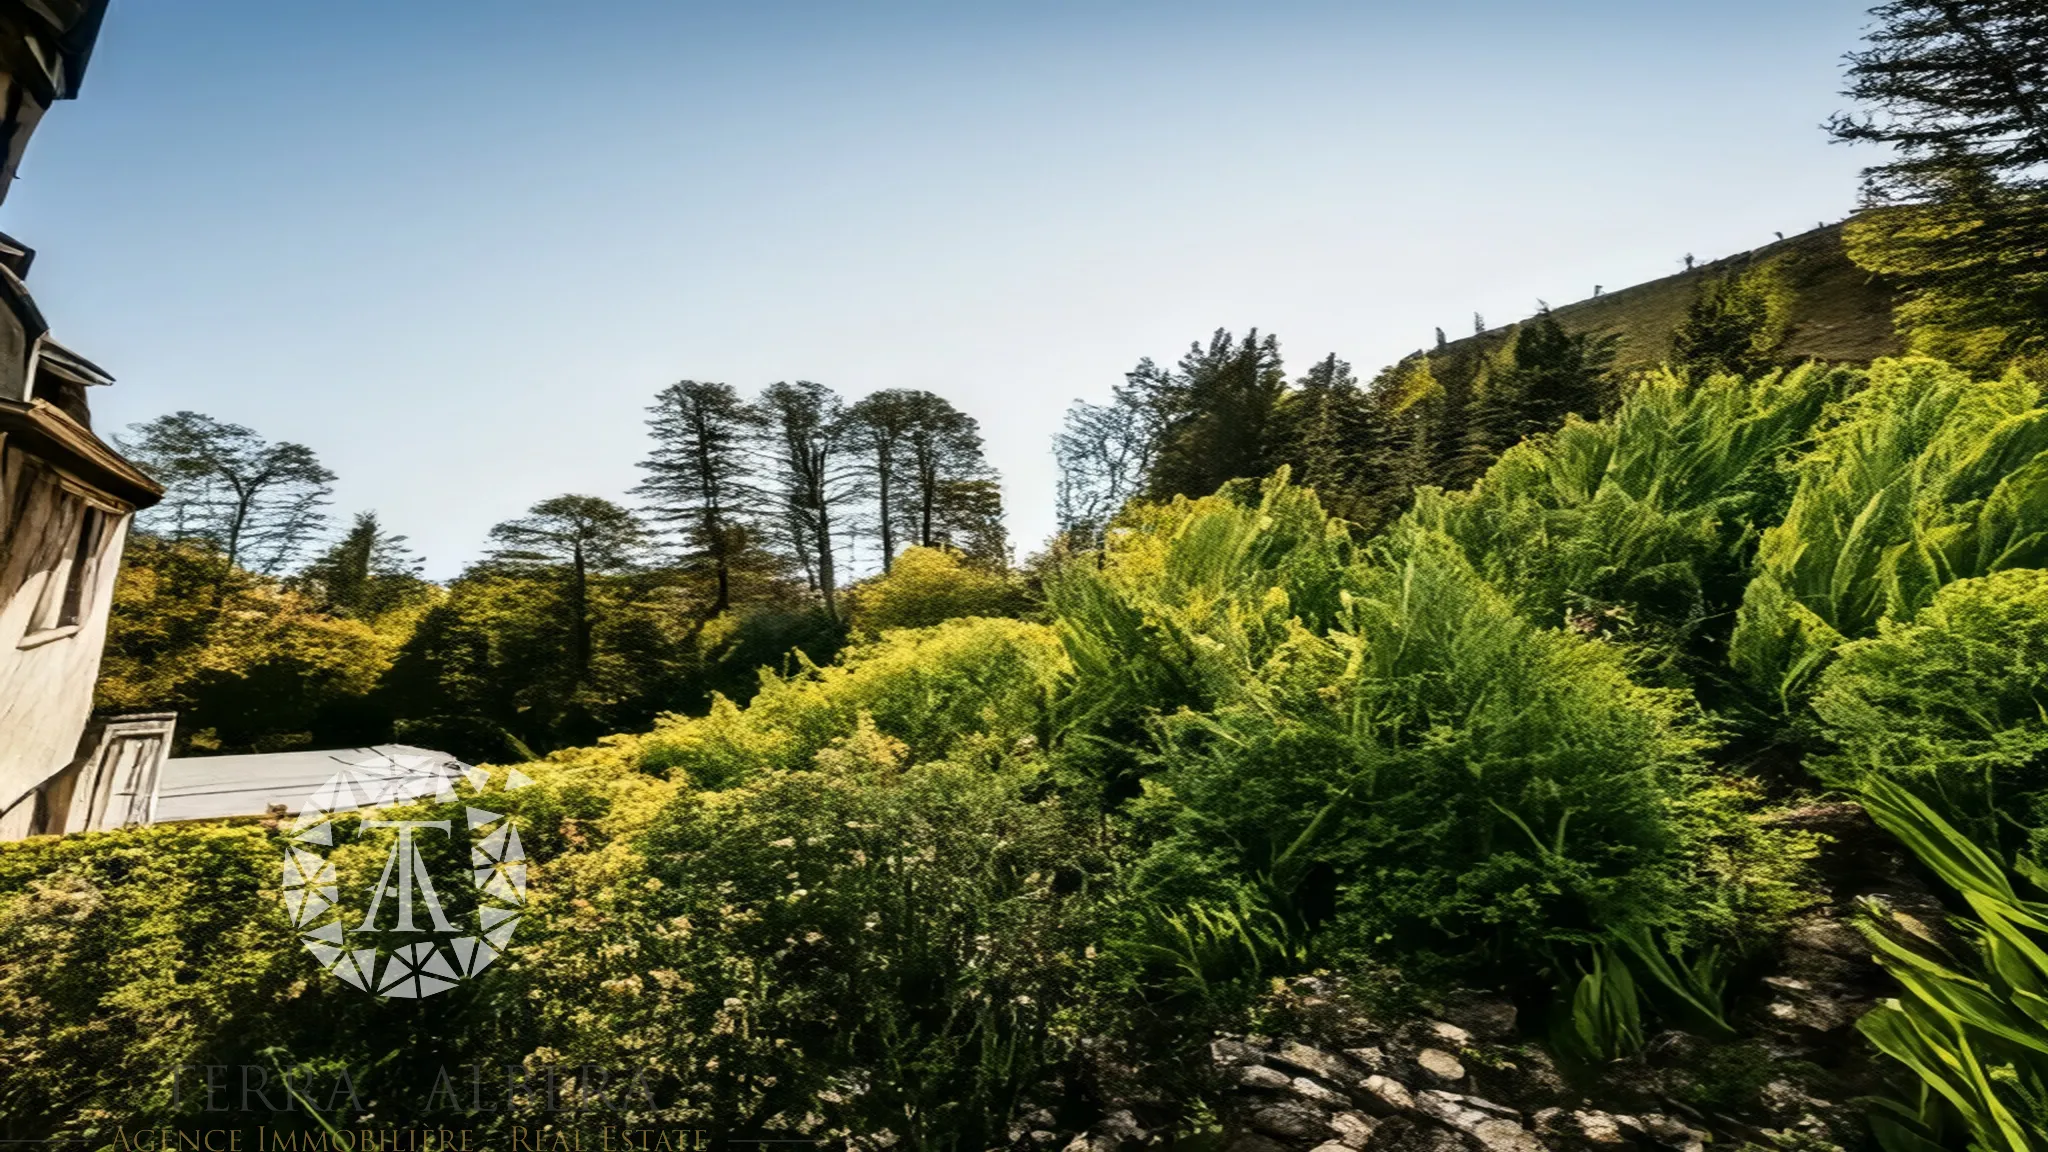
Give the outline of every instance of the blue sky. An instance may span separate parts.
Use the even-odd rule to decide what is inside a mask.
[[[778,379],[817,379],[852,398],[883,387],[931,388],[980,419],[1022,556],[1052,530],[1051,434],[1073,398],[1100,399],[1142,355],[1168,361],[1218,326],[1276,331],[1294,370],[1335,350],[1364,376],[1483,313],[1492,324],[1674,270],[1847,214],[1865,153],[1830,144],[1816,125],[1841,107],[1839,62],[1867,22],[1860,3],[1814,0],[1349,3],[1114,0],[971,3],[619,0],[600,6],[506,0],[114,0],[80,99],[45,119],[0,216],[0,227],[39,250],[30,284],[59,337],[119,378],[93,399],[102,432],[185,407],[311,445],[338,474],[337,513],[374,508],[446,578],[479,553],[488,526],[565,490],[623,498],[645,448],[642,411],[659,387],[681,378],[724,380],[748,391]]]

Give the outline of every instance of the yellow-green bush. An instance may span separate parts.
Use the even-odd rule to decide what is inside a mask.
[[[976,618],[946,622],[926,629],[905,629],[847,649],[835,665],[807,665],[789,677],[763,670],[761,689],[745,709],[719,697],[704,718],[666,717],[644,741],[643,767],[681,773],[698,787],[719,788],[769,768],[803,769],[832,741],[852,733],[864,714],[880,732],[905,744],[913,761],[947,758],[971,742],[999,749],[1044,738],[1054,693],[1070,666],[1051,628],[1018,620]]]
[[[872,635],[886,630],[927,627],[961,617],[999,617],[1016,615],[1026,607],[1021,589],[1004,573],[969,564],[958,553],[938,548],[911,547],[895,557],[888,572],[861,582],[850,591],[852,625],[857,633]]]

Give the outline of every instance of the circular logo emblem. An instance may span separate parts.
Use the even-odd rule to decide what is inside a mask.
[[[334,976],[381,997],[418,998],[441,992],[490,965],[508,944],[517,927],[528,881],[516,818],[495,810],[485,796],[491,773],[444,757],[406,752],[377,753],[358,761],[337,760],[341,767],[310,795],[288,827],[281,879],[285,909],[307,950]],[[350,841],[381,848],[382,863],[364,872],[377,878],[365,891],[344,894],[330,852]],[[408,818],[388,810],[428,799],[444,803],[464,799],[462,820]],[[517,769],[508,771],[503,786],[508,792],[534,783]],[[468,867],[459,862],[466,847]]]

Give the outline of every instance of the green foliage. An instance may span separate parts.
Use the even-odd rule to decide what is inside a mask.
[[[1866,932],[1883,966],[1901,984],[1902,996],[1885,1001],[1858,1021],[1858,1028],[1885,1054],[1905,1065],[1923,1085],[1917,1109],[1887,1102],[1881,1127],[1895,1146],[1908,1147],[1940,1132],[1951,1115],[1969,1135],[1973,1152],[2037,1152],[2048,1147],[2048,904],[2018,895],[2012,872],[1902,787],[1879,777],[1863,783],[1859,796],[1869,814],[1964,900],[1974,916],[1955,923],[1971,940],[1968,953],[1944,957],[1894,917],[1876,908]],[[2038,891],[2048,882],[2048,871],[2022,856],[2014,870]]]
[[[870,635],[891,629],[927,627],[960,617],[1017,615],[1025,606],[1021,591],[1005,574],[967,565],[958,553],[935,548],[912,547],[896,557],[888,572],[856,585],[851,592],[853,629]]]
[[[1815,677],[1840,642],[1872,635],[1882,619],[1903,619],[1928,603],[1940,587],[1957,579],[2048,563],[2048,414],[2038,387],[2017,373],[1986,383],[1933,360],[1906,359],[1874,364],[1865,387],[1847,398],[1796,467],[1799,485],[1782,523],[1763,534],[1755,578],[1746,590],[1730,649],[1731,661],[1757,688],[1787,708],[1808,695]]]
[[[1546,310],[1516,328],[1511,342],[1494,361],[1489,361],[1474,384],[1475,392],[1464,435],[1465,450],[1458,466],[1462,474],[1444,477],[1449,482],[1463,481],[1507,448],[1528,437],[1559,428],[1571,414],[1595,420],[1612,406],[1613,389],[1610,373],[1619,345],[1619,335],[1569,332]]]
[[[1641,1049],[1644,1038],[1638,993],[1628,966],[1609,947],[1595,949],[1590,966],[1583,969],[1573,991],[1566,1017],[1569,1026],[1553,1039],[1561,1049],[1593,1062],[1612,1061],[1635,1055]]]
[[[1845,644],[1821,679],[1812,705],[1840,750],[1815,762],[1815,771],[1847,787],[1871,775],[1913,787],[1983,846],[2008,844],[2038,856],[2048,849],[2048,571],[2017,569],[1948,584],[1909,621],[1881,621],[1878,636]]]
[[[1507,452],[1467,493],[1422,492],[1410,517],[1456,541],[1474,565],[1531,620],[1600,635],[1617,634],[1634,643],[1645,661],[1677,661],[1688,678],[1709,674],[1720,655],[1760,527],[1780,519],[1789,494],[1779,469],[1795,446],[1805,441],[1826,402],[1846,389],[1849,373],[1806,368],[1746,381],[1724,375],[1690,386],[1668,372],[1643,379],[1609,421],[1568,423],[1547,439],[1520,445]]]
[[[307,598],[275,581],[231,566],[208,546],[138,535],[132,540],[116,587],[97,698],[98,707],[131,711],[169,708],[179,710],[181,747],[220,752],[269,751],[320,743],[356,744],[382,738],[385,725],[369,696],[391,662],[409,618],[402,611],[374,624],[321,614]]]
[[[1046,735],[1054,689],[1069,668],[1054,632],[1041,625],[1003,619],[966,619],[919,630],[901,630],[847,649],[836,664],[820,667],[806,662],[789,677],[763,669],[760,689],[745,709],[720,696],[704,717],[667,716],[645,740],[644,766],[663,769],[700,787],[723,788],[771,769],[796,770],[809,765],[821,751],[867,724],[886,737],[903,743],[914,761],[972,757],[974,748],[1000,758],[1021,743],[1037,743]]]
[[[1616,926],[1658,922],[1678,900],[1678,835],[1671,809],[1696,742],[1683,731],[1677,698],[1632,684],[1613,650],[1529,625],[1438,535],[1402,527],[1375,548],[1373,563],[1356,571],[1331,629],[1320,637],[1298,624],[1241,693],[1204,716],[1167,718],[1165,768],[1147,800],[1172,805],[1170,847],[1224,857],[1217,872],[1256,877],[1273,900],[1307,920],[1326,915],[1325,941],[1338,951],[1399,956],[1425,971],[1433,964],[1530,973]]]
[[[1721,276],[1704,283],[1673,336],[1672,361],[1690,379],[1697,381],[1724,374],[1748,378],[1767,374],[1778,362],[1776,354],[1787,330],[1792,297],[1776,264],[1766,263]]]

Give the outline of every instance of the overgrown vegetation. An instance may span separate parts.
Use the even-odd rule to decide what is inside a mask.
[[[1045,564],[1038,619],[1015,619],[1019,590],[942,552],[912,549],[850,599],[857,638],[836,660],[763,673],[753,693],[527,766],[533,920],[502,972],[451,993],[393,1039],[389,1006],[308,976],[273,920],[262,829],[166,829],[35,842],[0,852],[0,911],[14,940],[0,1035],[19,1050],[0,1089],[61,1119],[34,1132],[86,1133],[112,1119],[60,1091],[140,1074],[139,1056],[99,1055],[110,1010],[193,1063],[292,1060],[388,1070],[392,1084],[432,1083],[425,1028],[484,1063],[642,1064],[660,1073],[646,1115],[821,1134],[886,1129],[918,1148],[987,1146],[1013,1111],[1100,1040],[1169,1052],[1244,1009],[1272,977],[1318,968],[1398,971],[1412,989],[1501,986],[1580,1061],[1625,1057],[1659,1026],[1733,1036],[1728,992],[1811,897],[1805,868],[1817,841],[1757,817],[1833,786],[1967,830],[1913,842],[1987,932],[1980,956],[1945,962],[1910,994],[1950,1008],[1981,986],[2006,999],[2002,1047],[1959,1032],[2008,1112],[2035,1099],[2011,1033],[2028,1014],[2031,896],[2045,815],[2040,758],[2048,600],[2029,485],[2048,461],[2040,391],[2022,375],[1986,380],[1917,359],[1873,367],[1641,380],[1606,420],[1576,419],[1510,449],[1466,491],[1427,489],[1382,531],[1363,535],[1282,470],[1199,497],[1130,505],[1086,548]],[[1733,748],[1790,720],[1813,755],[1805,781],[1746,777]],[[1895,1130],[1932,1134],[1990,1113],[1936,1084]],[[1869,1028],[1888,1052],[1912,1057],[1934,1026],[1910,999]],[[507,570],[473,577],[424,612],[452,625]],[[203,882],[212,919],[199,931],[170,909]],[[124,1122],[173,1115],[168,1098],[128,1095]],[[236,1003],[197,1014],[174,1005],[225,987]],[[1936,962],[1885,944],[1904,979]],[[2002,876],[1997,909],[1982,902],[1985,867]],[[140,967],[115,961],[144,940],[159,951]],[[1967,885],[1941,869],[1982,857]]]

